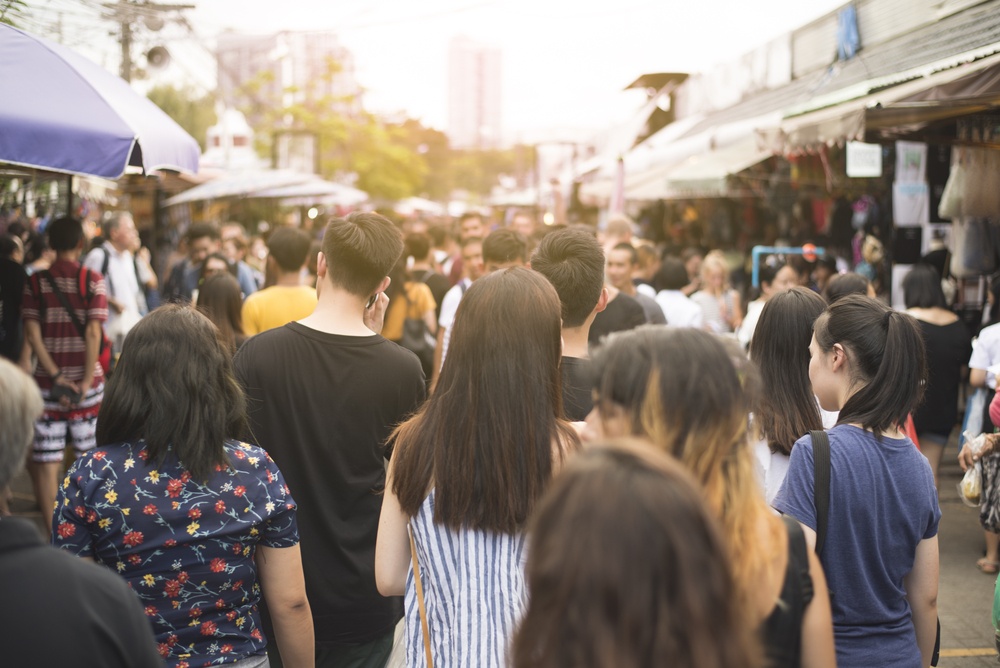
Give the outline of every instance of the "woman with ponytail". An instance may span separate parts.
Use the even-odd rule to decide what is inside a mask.
[[[817,319],[810,348],[809,377],[823,410],[840,411],[837,424],[828,432],[830,468],[828,521],[825,541],[819,553],[830,588],[838,666],[850,666],[916,667],[929,665],[935,642],[939,560],[937,532],[940,514],[931,466],[899,428],[920,400],[927,375],[923,339],[916,320],[867,297],[852,294],[835,302]],[[794,444],[785,483],[772,504],[778,510],[799,520],[814,546],[817,523],[813,441],[807,435]]]

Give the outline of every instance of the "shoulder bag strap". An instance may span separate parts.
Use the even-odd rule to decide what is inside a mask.
[[[789,545],[788,554],[789,564],[794,565],[802,596],[803,613],[813,599],[814,591],[812,579],[810,575],[808,549],[802,527],[793,517],[783,516],[784,521],[788,536]]]
[[[48,270],[41,272],[42,277],[48,282],[55,295],[64,309],[65,309],[78,333],[82,338],[86,339],[84,324],[80,321],[75,311],[69,303],[65,294],[60,291],[55,282],[53,277]]]
[[[815,553],[820,556],[824,545],[827,531],[829,512],[831,471],[830,448],[828,436],[825,430],[810,431],[813,446],[814,460],[814,501],[816,508],[816,518],[817,524]]]
[[[429,668],[433,668],[429,628],[424,601],[422,582],[414,539],[411,527],[408,524],[408,531],[415,585],[425,650],[427,666]]]

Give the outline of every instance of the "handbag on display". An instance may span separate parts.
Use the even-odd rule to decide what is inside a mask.
[[[953,158],[948,178],[938,208],[938,214],[941,219],[952,220],[962,217],[963,201],[965,191],[966,169],[963,163],[963,150],[959,148],[953,148]]]

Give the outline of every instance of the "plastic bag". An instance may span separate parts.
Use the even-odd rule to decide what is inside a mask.
[[[989,392],[984,388],[977,388],[968,399],[966,405],[966,411],[963,419],[962,432],[959,442],[960,449],[966,441],[970,441],[983,433],[983,416],[987,408],[986,400]]]
[[[980,507],[982,495],[982,469],[979,461],[974,466],[968,469],[958,486],[959,497],[965,505],[972,507]],[[970,431],[966,431],[964,435],[966,443],[965,447],[969,449],[973,455],[979,455],[982,451],[986,441],[986,434],[980,434],[974,437]]]
[[[982,477],[981,466],[978,461],[975,465],[967,470],[962,480],[958,485],[958,489],[960,498],[965,505],[978,508],[981,504],[982,490]]]

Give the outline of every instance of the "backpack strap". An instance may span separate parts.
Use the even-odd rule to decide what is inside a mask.
[[[815,430],[810,432],[813,447],[814,461],[814,501],[816,509],[816,542],[815,551],[817,555],[821,554],[826,538],[829,515],[831,466],[829,437],[825,430]]]

